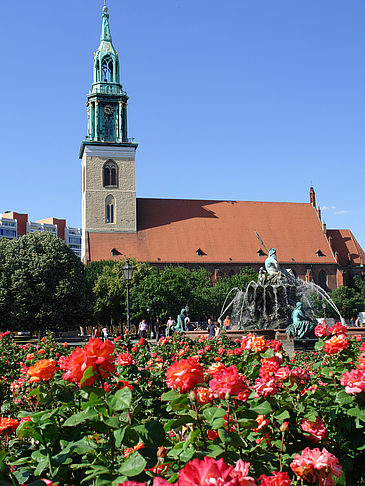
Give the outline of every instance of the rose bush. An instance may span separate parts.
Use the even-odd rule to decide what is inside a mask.
[[[131,345],[127,337],[104,342],[93,338],[84,346],[71,350],[46,337],[39,345],[19,345],[7,334],[0,337],[0,391],[2,398],[0,413],[0,484],[35,486],[41,484],[65,485],[126,486],[146,485],[165,486],[169,484],[181,485],[280,486],[314,484],[360,485],[365,483],[364,462],[365,439],[364,428],[365,417],[364,346],[357,337],[347,337],[347,329],[340,324],[331,329],[321,326],[316,351],[286,356],[280,344],[249,333],[234,342],[225,338],[207,340],[203,335],[194,342],[179,334],[162,339],[153,347],[145,339]]]

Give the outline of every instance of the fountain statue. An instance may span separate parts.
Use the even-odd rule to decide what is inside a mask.
[[[184,331],[184,325],[186,308],[182,308],[180,313],[177,317],[177,324],[175,327],[175,331],[182,332]]]
[[[257,281],[250,281],[245,290],[234,288],[227,295],[222,308],[220,318],[226,314],[230,308],[231,320],[231,330],[262,329],[287,329],[287,333],[293,337],[302,339],[310,336],[313,331],[315,319],[314,310],[311,304],[311,296],[316,293],[330,305],[338,314],[341,321],[343,320],[336,306],[328,294],[319,286],[311,282],[307,282],[296,278],[292,270],[281,268],[278,262],[275,248],[271,248],[265,261],[265,268],[260,268]]]

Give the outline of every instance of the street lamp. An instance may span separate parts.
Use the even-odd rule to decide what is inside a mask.
[[[324,315],[324,321],[326,318],[326,304],[324,301],[322,304],[322,307]]]
[[[126,284],[127,292],[127,328],[129,332],[130,330],[130,315],[129,294],[129,286],[133,276],[134,268],[129,262],[129,260],[127,259],[122,269],[123,277],[124,280]]]

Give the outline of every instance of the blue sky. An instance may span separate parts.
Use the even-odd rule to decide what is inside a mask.
[[[133,0],[108,0],[113,43],[120,55],[122,84],[130,97],[128,120],[129,137],[135,137],[139,144],[136,162],[136,188],[138,197],[219,199],[308,202],[311,181],[328,228],[350,228],[365,250],[365,191],[364,187],[365,129],[365,2],[361,0],[275,0]],[[3,53],[1,85],[2,182],[0,196],[0,212],[11,210],[29,213],[32,220],[50,217],[66,218],[70,226],[81,225],[81,173],[78,152],[80,143],[86,134],[86,95],[92,81],[93,54],[99,45],[103,1],[92,0],[16,0],[2,3],[3,22],[0,36]]]

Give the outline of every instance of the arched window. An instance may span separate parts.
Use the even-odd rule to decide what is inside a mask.
[[[100,68],[99,59],[98,57],[95,63],[96,75],[96,82],[100,82]]]
[[[319,286],[323,288],[325,291],[327,288],[327,276],[325,271],[321,269],[318,275],[318,282]]]
[[[103,185],[104,187],[109,186],[117,186],[117,168],[116,164],[112,160],[108,160],[104,165],[103,170]]]
[[[113,74],[114,66],[113,61],[110,56],[107,56],[103,58],[102,63],[102,74],[103,78],[102,81],[105,82],[113,82]]]
[[[106,223],[114,223],[115,221],[115,201],[113,196],[112,195],[108,195],[106,199],[105,206],[105,217]]]

